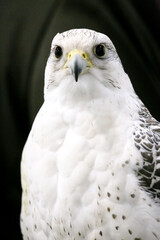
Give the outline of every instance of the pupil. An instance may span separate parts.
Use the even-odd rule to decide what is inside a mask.
[[[56,58],[60,58],[62,55],[62,48],[59,46],[57,46],[55,50],[55,54]]]
[[[101,44],[99,45],[97,45],[96,50],[96,51],[97,56],[101,56],[100,57],[105,55],[105,50],[103,45]]]

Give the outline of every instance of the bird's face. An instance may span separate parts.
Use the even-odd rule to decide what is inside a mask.
[[[74,30],[67,31],[61,34],[57,34],[54,38],[52,42],[50,55],[47,63],[45,75],[45,94],[52,91],[53,88],[62,87],[69,95],[68,91],[74,90],[84,92],[84,91],[89,94],[96,95],[100,90],[100,95],[105,89],[109,89],[114,91],[123,88],[123,85],[127,86],[127,84],[123,82],[127,78],[120,61],[115,48],[113,44],[109,38],[105,35],[101,33],[98,33],[92,30],[84,29],[72,29]],[[130,87],[130,82],[128,86]]]

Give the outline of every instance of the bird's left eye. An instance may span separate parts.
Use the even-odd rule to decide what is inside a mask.
[[[55,57],[58,59],[62,56],[63,52],[61,47],[60,46],[56,46],[54,53],[55,53]]]
[[[106,46],[103,44],[99,44],[95,46],[94,51],[95,55],[99,58],[101,58],[105,56],[106,52]]]

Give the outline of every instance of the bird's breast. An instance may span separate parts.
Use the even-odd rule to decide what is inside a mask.
[[[123,190],[126,184],[126,176],[122,173],[128,169],[129,160],[133,152],[126,150],[130,148],[130,141],[125,142],[130,136],[130,125],[123,127],[123,116],[115,115],[115,110],[109,112],[109,107],[106,112],[105,106],[101,105],[90,108],[85,107],[80,110],[77,108],[66,108],[61,105],[61,109],[53,106],[44,106],[40,111],[34,123],[26,145],[24,151],[24,160],[22,164],[22,170],[28,167],[27,176],[29,183],[30,181],[28,192],[28,202],[35,202],[35,206],[39,205],[42,210],[38,214],[49,222],[50,226],[55,226],[57,232],[64,231],[64,226],[69,229],[71,224],[76,229],[79,223],[81,230],[85,231],[83,222],[86,221],[89,233],[91,228],[96,229],[107,219],[104,210],[108,205],[108,209],[112,208],[114,202],[124,201]],[[99,220],[96,222],[92,220],[93,217]]]
[[[66,198],[72,193],[72,199],[78,199],[93,182],[100,181],[106,184],[109,178],[107,174],[108,169],[111,173],[111,165],[119,163],[119,157],[124,154],[123,150],[126,145],[126,138],[128,133],[121,123],[123,121],[120,116],[114,117],[115,111],[109,112],[109,109],[105,110],[104,104],[102,103],[98,106],[94,104],[88,107],[82,107],[81,109],[74,107],[54,106],[43,106],[34,123],[27,145],[34,149],[32,151],[32,160],[27,160],[32,163],[32,169],[34,162],[36,176],[40,178],[39,182],[42,183],[41,186],[48,184],[49,178],[52,186],[52,181],[54,186],[56,186],[56,197]]]

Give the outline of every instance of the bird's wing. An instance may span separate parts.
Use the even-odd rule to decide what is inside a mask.
[[[152,117],[148,110],[147,109],[143,104],[140,111],[139,110],[140,124],[136,129],[135,133],[135,144],[139,151],[140,151],[143,158],[143,164],[142,168],[139,168],[138,172],[138,176],[141,187],[146,191],[151,194],[151,195],[155,200],[159,202],[160,200],[160,123]]]

